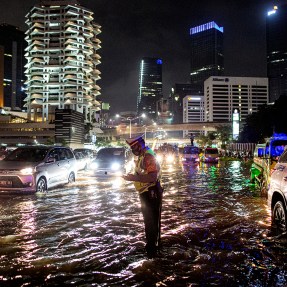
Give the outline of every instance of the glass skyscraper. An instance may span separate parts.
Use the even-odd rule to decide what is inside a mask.
[[[151,119],[156,120],[157,116],[156,111],[157,113],[157,102],[163,97],[162,90],[162,59],[158,58],[143,57],[140,64],[139,87],[139,92],[137,102],[137,111],[138,115],[144,113]]]
[[[267,13],[266,29],[267,51],[267,75],[269,79],[269,102],[273,102],[278,99],[282,95],[287,96],[287,30],[287,5],[282,6],[275,6],[272,10]]]
[[[7,107],[13,110],[22,110],[24,103],[24,99],[25,95],[24,90],[24,81],[25,77],[24,70],[24,65],[26,64],[26,60],[24,56],[26,44],[24,32],[20,31],[17,27],[6,24],[1,24],[0,27],[0,107]]]
[[[220,27],[213,21],[199,26],[194,27],[190,29],[191,51],[191,66],[190,79],[192,87],[192,95],[203,95],[204,87],[204,81],[211,76],[219,76],[223,75],[224,69],[223,39],[223,27]]]

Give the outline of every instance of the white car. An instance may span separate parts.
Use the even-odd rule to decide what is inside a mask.
[[[19,147],[13,151],[2,160],[0,162],[0,191],[17,192],[45,192],[50,188],[58,185],[70,183],[75,181],[77,173],[77,162],[73,153],[70,148],[59,146],[60,147],[52,146],[26,146],[24,147]]]
[[[267,196],[268,205],[271,210],[272,227],[276,229],[277,233],[287,232],[287,150],[285,149],[274,168],[271,172],[270,183]]]

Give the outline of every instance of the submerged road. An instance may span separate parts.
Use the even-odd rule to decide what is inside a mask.
[[[0,286],[158,286],[182,287],[188,286],[287,286],[287,235],[277,236],[272,234],[270,226],[270,217],[265,198],[260,197],[249,183],[249,167],[239,160],[211,165],[202,164],[183,167],[179,164],[163,167],[164,196],[162,218],[162,248],[160,256],[154,259],[147,259],[144,250],[144,232],[138,196],[131,185],[118,179],[90,177],[82,173],[73,186],[54,189],[45,194],[15,195],[0,194]]]

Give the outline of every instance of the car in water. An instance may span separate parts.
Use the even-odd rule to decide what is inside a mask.
[[[202,161],[205,163],[218,163],[219,159],[219,152],[217,148],[207,147],[204,149],[203,158],[202,156]]]
[[[250,169],[250,181],[258,186],[262,196],[266,196],[268,187],[270,182],[270,177],[273,170],[277,163],[278,159],[282,154],[287,144],[287,134],[274,134],[272,137],[268,138],[264,144],[257,144],[255,148],[253,158],[253,162]]]
[[[286,148],[280,157],[273,170],[270,177],[270,182],[269,187],[267,193],[267,199],[268,205],[271,211],[271,216],[272,228],[275,229],[276,233],[279,234],[287,231],[287,151]]]
[[[14,150],[2,160],[0,162],[0,191],[17,192],[46,192],[51,188],[59,185],[71,183],[75,181],[77,173],[77,163],[74,155],[71,149],[67,147],[57,146],[22,146],[24,147],[19,147]]]
[[[120,176],[131,171],[134,166],[134,159],[132,155],[131,151],[124,147],[107,147],[99,150],[97,154],[95,159],[93,160],[89,166],[89,170],[91,171],[92,175],[101,176]]]
[[[200,148],[196,146],[195,146],[188,145],[183,148],[181,158],[182,164],[199,163],[200,158],[199,157],[200,152]]]

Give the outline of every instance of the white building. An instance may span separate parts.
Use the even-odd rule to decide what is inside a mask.
[[[197,96],[185,96],[183,99],[183,123],[198,122],[203,122],[204,120],[205,113],[204,112],[204,96],[199,96],[195,95]],[[183,136],[187,136],[190,132],[191,131],[184,131],[184,132]]]
[[[251,114],[258,111],[258,107],[263,104],[268,104],[268,78],[242,77],[229,77],[217,76],[215,77],[209,77],[204,83],[204,99],[205,121],[232,121],[232,115],[234,110],[237,109],[240,115],[240,121],[244,120],[248,114]]]
[[[97,38],[101,27],[93,22],[93,12],[79,5],[78,1],[74,0],[43,0],[39,4],[34,6],[26,16],[26,23],[28,27],[26,39],[28,43],[25,55],[28,61],[25,72],[27,79],[26,83],[27,91],[26,103],[28,118],[35,121],[44,122],[54,120],[55,109],[71,109],[84,114],[85,123],[92,122],[96,111],[100,109],[100,103],[96,100],[100,93],[100,87],[96,84],[100,77],[100,71],[96,68],[100,61],[100,57],[97,52],[100,47],[101,41]]]

